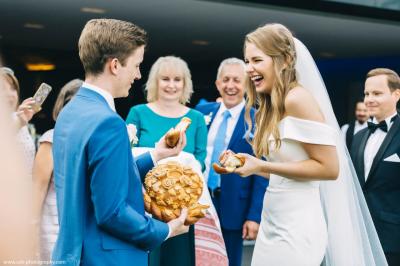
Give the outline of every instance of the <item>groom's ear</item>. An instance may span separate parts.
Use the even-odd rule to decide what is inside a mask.
[[[106,62],[104,68],[108,70],[108,72],[114,75],[117,75],[119,66],[119,62],[117,58],[108,58]]]

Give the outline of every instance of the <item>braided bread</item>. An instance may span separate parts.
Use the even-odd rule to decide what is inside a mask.
[[[210,206],[197,203],[202,193],[203,185],[202,180],[197,173],[194,172],[191,167],[181,165],[177,162],[171,162],[160,164],[147,173],[144,184],[145,186],[144,202],[146,211],[150,213],[157,219],[167,222],[180,216],[182,208],[188,208],[188,215],[184,225],[193,224],[205,216],[204,210]]]

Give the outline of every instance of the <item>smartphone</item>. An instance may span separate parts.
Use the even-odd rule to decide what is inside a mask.
[[[42,83],[39,87],[34,96],[33,95],[33,99],[35,102],[32,106],[32,107],[35,111],[39,111],[41,108],[41,106],[49,94],[51,92],[52,88],[51,86],[45,83]]]

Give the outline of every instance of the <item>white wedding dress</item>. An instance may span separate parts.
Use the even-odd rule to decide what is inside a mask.
[[[265,195],[260,229],[257,238],[253,256],[252,265],[257,266],[265,265],[272,266],[292,266],[296,265],[313,266],[319,266],[323,260],[327,244],[327,229],[320,198],[320,181],[297,181],[286,177],[271,174],[269,186]],[[327,125],[321,123],[288,116],[281,120],[279,127],[281,146],[279,150],[275,151],[271,150],[267,161],[276,162],[294,162],[308,159],[308,155],[302,147],[301,142],[305,143],[336,146],[333,129]],[[271,140],[270,147],[274,147],[273,138]]]
[[[325,118],[325,123],[321,123],[288,116],[281,120],[279,124],[279,130],[281,141],[281,146],[279,150],[271,150],[268,159],[273,162],[292,162],[305,160],[309,157],[300,144],[305,143],[335,146],[337,151],[339,162],[339,174],[337,180],[331,181],[298,181],[286,177],[271,174],[269,186],[265,195],[261,222],[251,265],[283,266],[386,266],[387,263],[353,166],[351,159],[341,135],[340,130],[324,82],[312,57],[308,50],[301,41],[295,38],[296,58],[296,69],[300,84],[311,93],[316,100]]]

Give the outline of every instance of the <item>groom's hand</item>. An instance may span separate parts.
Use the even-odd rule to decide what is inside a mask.
[[[168,222],[169,229],[170,231],[169,235],[168,239],[169,238],[185,233],[187,233],[189,229],[189,226],[185,226],[184,224],[188,214],[188,210],[185,208],[181,210],[181,215],[177,218]]]
[[[160,160],[165,158],[179,155],[179,154],[183,149],[186,145],[186,136],[185,132],[181,132],[179,140],[176,146],[173,148],[168,147],[165,140],[165,135],[161,137],[161,138],[156,144],[152,154],[154,159],[156,162]]]

